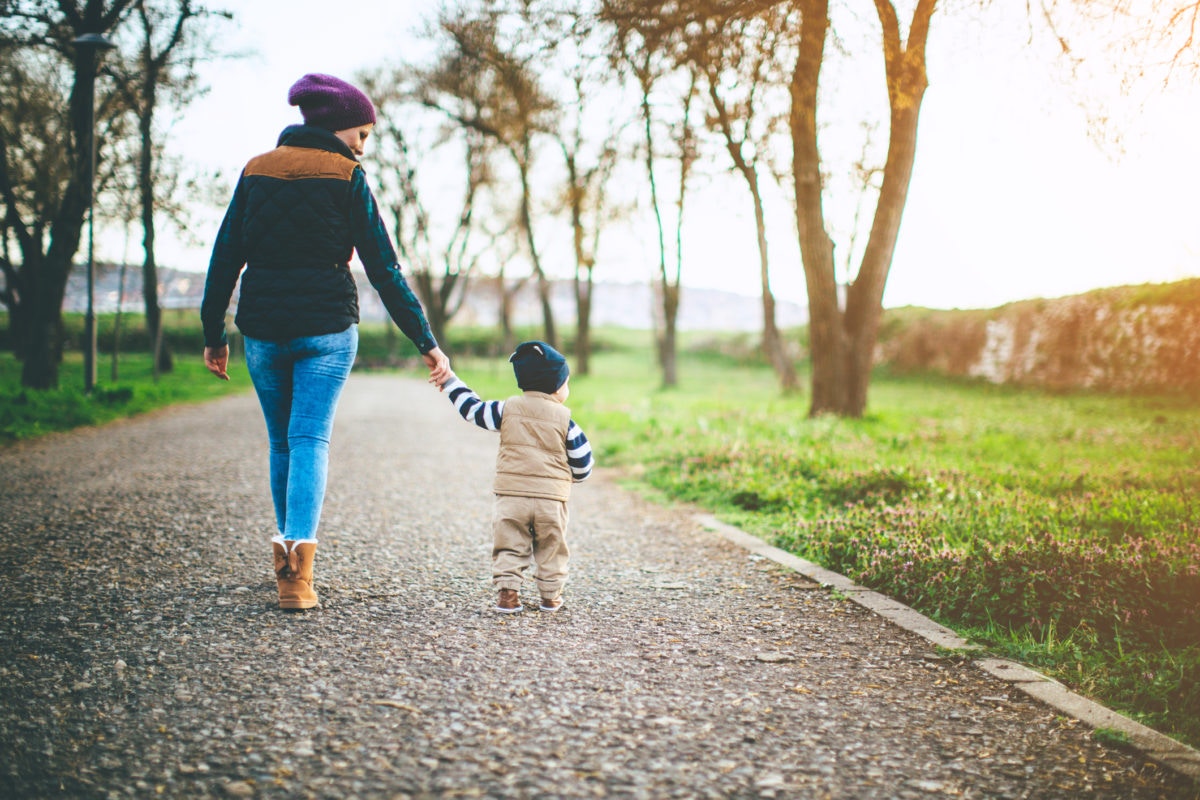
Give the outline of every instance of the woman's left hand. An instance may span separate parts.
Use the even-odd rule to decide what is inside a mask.
[[[229,377],[227,373],[227,369],[229,354],[229,347],[227,345],[219,347],[209,347],[207,345],[204,349],[204,360],[206,368],[213,374],[220,379],[228,381]]]

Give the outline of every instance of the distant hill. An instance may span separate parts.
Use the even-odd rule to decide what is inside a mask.
[[[682,292],[678,324],[681,330],[753,331],[762,328],[761,298],[707,289],[684,287]],[[655,307],[650,284],[622,283],[598,283],[594,288],[593,325],[600,327],[651,329]],[[159,267],[160,303],[165,308],[200,308],[205,278],[203,273]],[[473,283],[463,307],[454,320],[456,324],[487,326],[497,324],[499,302],[495,281],[485,279]],[[97,264],[94,302],[98,313],[116,311],[121,269],[111,264]],[[538,325],[541,320],[540,304],[531,281],[519,294],[514,305],[514,322],[519,325]],[[558,324],[574,324],[574,297],[571,282],[559,281],[553,285],[551,300]],[[121,303],[125,310],[136,312],[142,309],[141,267],[130,266],[126,271]],[[83,312],[86,307],[86,270],[78,265],[70,275],[64,309]],[[361,313],[364,320],[383,320],[385,313],[382,305],[363,273],[355,272],[359,283]],[[777,324],[784,328],[800,326],[807,322],[807,309],[800,304],[777,301]]]

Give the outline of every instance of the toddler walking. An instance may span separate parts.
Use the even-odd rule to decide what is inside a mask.
[[[440,385],[463,418],[484,429],[501,433],[494,485],[493,542],[492,567],[494,587],[499,591],[495,611],[508,614],[523,611],[519,591],[531,558],[535,565],[541,611],[554,612],[563,607],[562,590],[567,579],[569,551],[565,538],[568,516],[567,503],[572,485],[589,477],[593,466],[592,447],[564,404],[568,396],[569,367],[563,355],[543,341],[528,341],[520,344],[510,358],[521,394],[502,401],[484,401],[453,373]]]

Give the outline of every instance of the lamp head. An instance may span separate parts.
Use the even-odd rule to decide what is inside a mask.
[[[81,48],[91,48],[97,51],[109,50],[115,48],[116,44],[102,34],[98,33],[87,33],[81,35],[73,40],[73,44]]]

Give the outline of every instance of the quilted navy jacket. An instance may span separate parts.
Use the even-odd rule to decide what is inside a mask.
[[[437,346],[419,302],[401,273],[394,250],[361,166],[347,146],[328,130],[296,124],[284,130],[275,149],[252,159],[244,168],[214,244],[201,311],[206,347],[225,344],[225,315],[240,275],[241,287],[235,323],[246,337],[278,341],[343,331],[359,319],[357,289],[348,264],[356,250],[370,280],[395,322],[423,354]]]

